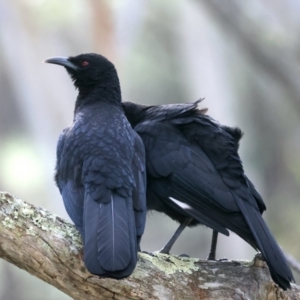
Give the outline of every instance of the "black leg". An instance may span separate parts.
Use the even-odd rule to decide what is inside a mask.
[[[141,240],[141,236],[137,236],[137,247],[138,247],[137,251],[140,252],[141,252],[140,244]]]
[[[216,251],[218,235],[218,231],[214,230],[213,231],[212,240],[211,245],[210,252],[207,259],[210,260],[216,260]]]
[[[175,242],[178,238],[184,229],[190,224],[193,219],[194,218],[186,218],[184,222],[181,224],[180,225],[174,234],[164,247],[158,252],[160,253],[169,254],[170,251]]]

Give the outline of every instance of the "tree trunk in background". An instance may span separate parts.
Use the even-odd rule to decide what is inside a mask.
[[[89,0],[89,8],[91,12],[92,20],[91,18],[92,34],[93,47],[96,53],[100,53],[106,57],[110,60],[115,61],[116,59],[116,55],[114,47],[115,43],[115,27],[114,17],[111,5],[108,0]]]

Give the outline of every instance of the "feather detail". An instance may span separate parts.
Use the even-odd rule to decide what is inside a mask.
[[[104,204],[100,204],[99,218],[98,223],[98,231],[97,240],[98,258],[100,265],[106,270],[111,272],[121,270],[126,268],[130,261],[131,256],[130,249],[130,240],[128,224],[128,214],[126,204],[126,199],[115,193],[112,194],[110,203]]]

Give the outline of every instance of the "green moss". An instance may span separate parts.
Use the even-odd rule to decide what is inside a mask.
[[[2,224],[6,227],[11,229],[15,229],[15,223],[11,218],[7,217],[2,221]]]
[[[74,252],[78,252],[82,247],[82,243],[80,235],[75,226],[63,220],[61,220],[56,216],[41,208],[35,207],[32,205],[23,201],[23,200],[16,198],[5,192],[0,192],[0,198],[1,206],[3,211],[7,216],[2,222],[3,226],[13,229],[19,227],[21,231],[25,232],[25,234],[32,235],[36,235],[38,234],[35,228],[36,227],[44,231],[54,233],[55,236],[59,238],[68,238],[70,243],[70,250]],[[30,224],[29,228],[24,228],[24,218],[32,222],[32,227]]]
[[[190,274],[194,271],[199,269],[198,268],[195,264],[198,260],[199,259],[182,257],[168,255],[159,253],[155,253],[151,255],[142,253],[140,253],[141,258],[146,260],[151,261],[151,263],[166,274],[173,274],[176,272],[182,272]]]
[[[36,233],[31,225],[27,230],[26,228],[26,234],[34,236],[36,235]]]
[[[21,212],[24,216],[30,217],[34,215],[34,210],[30,208],[24,207],[23,208]]]

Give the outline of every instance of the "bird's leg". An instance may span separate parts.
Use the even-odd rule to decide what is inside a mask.
[[[190,224],[193,219],[194,218],[186,218],[184,222],[181,224],[180,225],[174,234],[164,247],[158,252],[160,253],[169,254],[170,251],[175,242],[178,238],[184,229]]]
[[[207,258],[207,260],[216,260],[216,251],[218,235],[218,231],[214,230],[213,231],[213,232],[211,244],[210,252]]]
[[[142,236],[141,238],[141,236],[137,236],[137,251],[140,252],[141,252],[141,249],[140,244]]]

